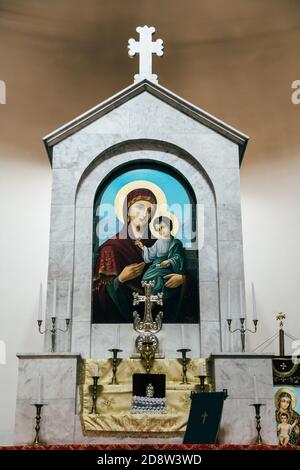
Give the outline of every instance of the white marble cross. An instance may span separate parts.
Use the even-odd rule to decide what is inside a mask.
[[[137,52],[139,55],[139,74],[134,75],[134,82],[136,83],[143,80],[143,79],[147,79],[155,83],[158,83],[157,75],[152,74],[152,54],[156,54],[158,56],[163,56],[163,43],[162,39],[158,39],[153,42],[152,39],[152,35],[155,31],[154,27],[150,27],[146,26],[141,27],[137,27],[136,30],[139,34],[140,39],[139,42],[132,38],[128,40],[128,52],[130,57],[134,57]]]

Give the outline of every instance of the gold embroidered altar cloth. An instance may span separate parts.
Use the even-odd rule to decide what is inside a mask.
[[[182,435],[186,427],[190,406],[190,395],[199,381],[198,377],[201,363],[205,368],[205,359],[197,358],[190,358],[187,365],[187,377],[189,384],[181,384],[182,378],[182,368],[181,361],[177,359],[156,359],[151,370],[151,374],[166,374],[166,398],[167,414],[130,414],[132,396],[132,374],[137,373],[146,373],[140,359],[122,359],[119,363],[117,373],[118,385],[111,385],[112,373],[112,359],[96,360],[86,359],[83,366],[82,377],[82,384],[80,388],[81,400],[81,419],[83,434],[88,435],[98,435],[114,433],[119,433],[125,435],[147,434],[152,436],[157,434]],[[99,367],[99,373],[97,407],[97,414],[91,414],[92,404],[91,388],[93,380],[94,367],[97,363]]]

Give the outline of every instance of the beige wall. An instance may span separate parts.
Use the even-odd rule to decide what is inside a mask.
[[[189,0],[181,3],[172,1],[116,0],[112,3],[99,0],[86,0],[84,11],[80,2],[63,0],[41,1],[2,0],[0,4],[0,79],[5,80],[7,88],[7,105],[0,105],[0,208],[1,212],[0,251],[0,336],[7,343],[7,365],[0,365],[0,444],[11,442],[14,422],[14,409],[17,373],[16,353],[42,350],[42,338],[37,334],[35,322],[40,280],[46,281],[47,265],[51,172],[41,140],[42,136],[131,83],[133,74],[137,69],[137,61],[126,57],[126,43],[128,38],[135,35],[135,26],[153,23],[165,41],[165,58],[154,60],[155,70],[164,86],[248,134],[251,139],[241,171],[245,266],[247,285],[253,280],[256,287],[260,325],[258,334],[251,337],[251,349],[276,332],[275,312],[282,310],[288,314],[287,331],[300,338],[299,306],[300,252],[299,246],[300,222],[298,203],[300,199],[300,106],[291,105],[291,81],[300,78],[299,51],[300,32],[297,28],[300,20],[300,3],[296,0],[227,0],[225,9],[223,0]]]

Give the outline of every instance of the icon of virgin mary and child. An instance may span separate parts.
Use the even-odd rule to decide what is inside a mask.
[[[163,310],[165,323],[185,321],[182,317],[181,305],[185,304],[184,297],[185,287],[189,279],[185,267],[185,252],[182,242],[172,234],[174,229],[172,217],[165,214],[156,216],[157,200],[153,191],[145,188],[138,188],[130,191],[124,200],[123,207],[123,214],[124,226],[119,232],[100,246],[97,254],[93,290],[93,323],[132,322],[133,305],[132,307],[133,291],[142,293],[141,280],[154,281],[153,294],[163,292]],[[153,237],[150,227],[151,222],[157,235]],[[143,306],[140,305],[139,313],[143,316]],[[157,308],[153,305],[153,314]]]

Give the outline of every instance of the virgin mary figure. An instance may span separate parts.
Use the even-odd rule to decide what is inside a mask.
[[[287,388],[282,388],[277,391],[275,396],[276,410],[276,421],[279,426],[281,422],[281,416],[283,415],[287,417],[287,422],[290,426],[290,431],[288,443],[290,445],[300,445],[300,415],[293,409],[296,404],[296,396],[293,391]]]
[[[157,240],[151,234],[149,226],[156,210],[157,201],[153,192],[145,188],[140,188],[130,191],[124,201],[123,212],[124,225],[121,231],[105,242],[99,248],[93,282],[93,323],[132,322],[132,295],[133,291],[142,293],[141,282],[146,265],[142,257],[141,251],[134,241],[139,240],[147,247],[151,247]],[[185,274],[172,273],[165,276],[165,287],[177,290],[178,295],[172,296],[172,302],[166,302],[163,308],[164,314],[164,322],[170,322],[174,316],[174,309],[179,297],[180,291],[179,287],[185,283]]]

